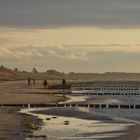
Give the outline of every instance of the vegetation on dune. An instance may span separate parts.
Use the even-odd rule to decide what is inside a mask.
[[[72,72],[66,73],[57,71],[52,69],[48,70],[45,72],[37,72],[39,71],[35,68],[36,67],[32,68],[32,72],[28,72],[23,70],[24,71],[21,71],[17,68],[11,69],[6,67],[2,65],[1,67],[0,65],[0,80],[20,80],[27,79],[28,77],[36,79],[40,79],[57,80],[65,79],[68,80],[72,80],[77,81],[79,82],[80,80],[85,81],[102,80],[139,80],[140,78],[140,73],[131,73],[119,72],[115,72],[97,73],[78,73]],[[63,84],[66,82],[63,80]]]

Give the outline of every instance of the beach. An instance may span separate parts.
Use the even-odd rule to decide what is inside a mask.
[[[20,111],[35,116],[43,120],[44,124],[41,131],[36,132],[37,136],[42,134],[47,136],[51,139],[57,140],[61,139],[65,140],[70,139],[74,140],[79,139],[89,140],[90,139],[94,139],[121,140],[125,139],[132,140],[138,140],[140,137],[140,133],[139,135],[140,129],[140,116],[139,118],[140,111],[135,109],[96,109],[85,107],[67,107],[63,108],[59,107],[60,108],[33,108],[22,110]],[[92,97],[88,96],[74,96],[69,95],[70,100],[69,100],[65,102],[71,103],[69,102],[76,103],[94,103],[92,102],[99,103],[110,103],[112,104],[117,103],[121,103],[126,102],[126,98],[128,101],[132,100],[130,97],[122,98],[114,96],[105,97],[100,96],[100,97],[96,96]],[[64,125],[65,120],[66,121],[70,122],[69,123],[68,125]],[[53,119],[54,115],[57,118]],[[50,118],[50,121],[45,119]],[[132,96],[133,100],[136,98]]]
[[[140,140],[140,36],[140,0],[0,0],[0,140]]]
[[[41,130],[35,132],[36,135],[45,135],[49,138],[48,139],[61,140],[61,139],[65,140],[70,139],[74,140],[79,139],[89,140],[90,139],[114,139],[115,137],[119,140],[119,138],[123,137],[127,137],[128,133],[130,132],[134,132],[134,129],[138,128],[138,125],[136,128],[134,123],[129,123],[121,120],[113,119],[110,118],[105,116],[101,116],[100,114],[96,113],[92,113],[82,108],[75,108],[71,107],[73,108],[59,108],[41,109],[43,108],[33,109],[34,108],[22,110],[20,111],[37,117],[43,120],[44,124]],[[69,124],[65,126],[65,121],[69,122]],[[137,136],[139,136],[138,132],[137,134],[136,132]],[[49,118],[51,119],[46,119]]]
[[[47,89],[43,89],[43,86],[41,85],[41,81],[39,81],[34,85],[28,86],[27,81],[1,81],[0,84],[0,104],[23,104],[23,106],[22,108],[24,108],[24,104],[34,104],[53,103],[57,103],[57,102],[65,100],[64,97],[60,96],[56,96],[50,93],[51,94],[46,94]],[[27,128],[27,125],[29,125],[33,122],[37,123],[41,123],[40,122],[37,117],[34,117],[26,114],[20,113],[19,112],[21,108],[21,107],[5,107],[1,106],[0,111],[0,139],[13,140],[13,139],[18,140],[25,140],[26,134],[27,132],[31,130]]]
[[[26,124],[28,124],[32,122],[33,121],[37,122],[39,118],[31,116],[19,113],[19,109],[15,108],[0,108],[0,139],[5,140],[3,139],[8,140],[25,140],[26,130],[27,130],[26,128]]]
[[[52,140],[76,140],[81,139],[86,140],[95,139],[105,140],[103,139],[112,140],[121,140],[125,139],[132,140],[138,140],[140,137],[140,111],[135,109],[99,109],[84,107],[68,107],[60,108],[62,107],[40,108],[35,107],[33,108],[25,108],[24,107],[8,108],[4,107],[0,109],[1,114],[0,115],[1,122],[0,129],[0,139],[8,139],[10,140],[15,138],[17,140],[28,139],[33,140],[34,136],[40,140],[42,136],[47,139]],[[26,81],[9,81],[7,82],[0,82],[0,89],[1,90],[0,97],[0,104],[28,104],[63,103],[83,103],[87,104],[91,103],[107,103],[111,104],[118,103],[125,103],[128,101],[130,102],[139,101],[139,96],[135,97],[127,96],[123,97],[119,96],[107,96],[69,95],[67,93],[67,99],[61,94],[57,96],[51,93],[54,91],[44,89],[41,86],[41,81],[37,81],[37,84],[35,85],[28,86]]]

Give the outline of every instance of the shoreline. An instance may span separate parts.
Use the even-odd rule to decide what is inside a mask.
[[[108,117],[102,116],[101,116],[98,114],[96,114],[84,111],[83,110],[79,111],[77,109],[75,110],[72,108],[68,109],[68,108],[64,110],[65,109],[59,108],[58,111],[54,108],[55,109],[45,109],[41,110],[41,108],[39,109],[29,109],[29,114],[36,113],[35,115],[40,116],[38,115],[43,116],[43,119],[46,120],[45,117],[45,115],[49,117],[49,116],[51,117],[55,116],[59,118],[61,122],[62,118],[68,120],[73,120],[74,122],[73,117],[76,121],[76,118],[79,122],[81,121],[79,120],[87,122],[84,125],[88,124],[89,125],[94,121],[101,122],[98,124],[102,125],[103,129],[105,129],[108,125],[110,128],[112,124],[113,130],[111,131],[107,130],[103,130],[108,132],[102,132],[99,134],[103,139],[103,136],[108,140],[112,140],[116,139],[117,140],[122,140],[118,138],[123,138],[125,135],[125,138],[130,135],[128,134],[136,127],[131,125],[135,125],[134,124],[126,122],[120,121],[116,121],[116,122]],[[93,135],[97,135],[98,138],[98,134],[99,133],[93,132],[89,130],[89,134],[87,130],[87,133],[86,131],[84,136],[83,134],[85,133],[81,133],[80,136],[83,137],[85,136],[90,137],[96,137]],[[94,123],[92,128],[92,126],[89,127],[91,128],[89,129],[94,128],[98,126],[95,122],[95,125]],[[118,137],[109,138],[112,135],[116,136]],[[25,110],[26,114],[27,113],[26,111],[28,110]],[[57,131],[57,128],[53,128],[56,129]],[[52,126],[49,127],[52,128]],[[116,126],[116,131],[115,129]],[[121,135],[123,136],[118,136]],[[108,135],[108,138],[106,138],[107,137]],[[69,115],[68,113],[69,111]],[[50,120],[49,122],[51,122]],[[131,140],[130,138],[129,140]],[[132,140],[134,140],[133,138]],[[44,128],[44,125],[43,126]]]
[[[26,135],[29,131],[30,130],[26,128],[26,124],[30,124],[33,121],[37,123],[39,121],[37,117],[31,116],[27,114],[23,114],[19,112],[21,110],[18,108],[0,108],[0,113],[1,111],[0,116],[0,139],[5,139],[9,140],[13,139],[18,140],[25,140]]]
[[[16,140],[22,140],[27,135],[33,136],[34,132],[39,135],[39,131],[45,130],[42,134],[46,133],[49,137],[53,135],[59,137],[59,136],[64,138],[63,140],[68,140],[68,138],[75,139],[77,140],[77,137],[85,140],[85,136],[87,138],[93,139],[97,138],[111,140],[125,140],[123,139],[132,140],[136,140],[140,137],[139,114],[140,112],[135,112],[135,110],[131,111],[128,113],[123,110],[119,111],[120,110],[96,110],[94,109],[92,113],[86,108],[79,108],[75,109],[71,108],[51,108],[47,112],[45,108],[44,113],[43,120],[39,119],[40,114],[39,113],[43,114],[43,111],[38,111],[38,114],[35,114],[36,116],[26,113],[27,114],[21,113],[18,109],[12,108],[7,108],[5,107],[0,109],[1,114],[0,115],[0,123],[1,121],[0,130],[0,139],[8,138],[13,139],[14,134]],[[6,82],[0,84],[1,94],[0,103],[35,103],[58,102],[62,102],[68,99],[63,97],[57,96],[51,95],[53,94],[48,95],[44,89],[40,88],[41,84],[37,82],[36,86],[28,86],[25,81],[18,82]],[[105,100],[104,97],[98,97],[91,99],[87,96],[72,96],[72,98],[66,102],[69,102],[99,102],[118,102],[118,97],[114,101],[110,96],[109,100]],[[132,121],[128,119],[137,120],[137,125],[135,120],[131,123]],[[39,130],[30,130],[30,128],[35,129]],[[38,108],[33,108],[34,110],[38,110]],[[26,110],[33,110],[30,108]],[[114,136],[118,136],[111,138],[108,138]],[[136,124],[136,125],[132,125],[130,124]],[[120,120],[117,118],[120,117]],[[37,128],[41,127],[41,129]],[[12,136],[11,138],[8,137]],[[12,86],[12,91],[11,89]],[[49,91],[51,94],[50,90]]]

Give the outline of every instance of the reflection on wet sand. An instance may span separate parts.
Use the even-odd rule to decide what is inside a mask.
[[[92,120],[90,115],[90,118],[82,119],[81,120],[82,116],[86,115],[87,114],[85,112],[83,112],[81,117],[81,111],[76,109],[71,109],[72,113],[76,112],[77,110],[77,113],[69,117],[69,114],[66,115],[67,111],[67,109],[57,108],[59,113],[60,111],[61,113],[61,115],[58,114],[56,110],[56,109],[37,109],[33,108],[35,109],[25,109],[21,110],[22,112],[33,115],[33,116],[37,116],[41,119],[43,120],[43,125],[41,129],[37,131],[34,132],[35,135],[46,135],[47,137],[47,139],[61,140],[65,140],[72,139],[72,140],[83,139],[85,140],[94,139],[111,138],[126,134],[128,128],[133,125],[132,123],[128,123],[122,122],[121,121],[116,123],[111,120],[107,119],[103,117],[98,120],[98,115],[96,114],[92,114],[93,118]],[[67,125],[65,123],[66,121],[69,122]],[[74,115],[78,116],[76,117],[74,117]],[[48,114],[52,114],[53,115],[48,115]],[[50,118],[51,119],[46,119],[46,118]],[[40,112],[40,113],[38,112],[39,110]]]

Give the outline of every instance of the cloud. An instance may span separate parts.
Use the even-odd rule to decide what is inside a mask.
[[[76,49],[75,49],[68,47],[61,46],[61,47],[52,46],[48,46],[47,48],[46,46],[48,55],[54,56],[55,57],[68,59],[79,60],[86,61],[88,60],[88,56],[86,55],[88,55],[88,51],[83,50],[78,48]]]
[[[28,47],[30,46],[26,47],[22,47],[18,48],[20,47],[8,48],[10,47],[4,48],[0,48],[0,57],[6,58],[9,57],[14,58],[12,57],[17,58],[21,58],[19,59],[25,58],[29,59],[33,57],[43,57],[43,53],[42,55],[38,50],[34,49],[32,51],[32,47]]]
[[[0,56],[2,56],[11,55],[12,53],[9,49],[5,48],[0,48]]]
[[[20,59],[25,58],[30,59],[35,57],[39,58],[49,56],[57,58],[61,58],[77,60],[88,60],[87,54],[88,52],[83,50],[75,49],[74,50],[69,48],[62,47],[50,46],[44,46],[40,47],[39,45],[39,47],[35,46],[21,46],[19,47],[14,47],[0,48],[0,57],[9,57],[22,58]]]
[[[69,51],[69,49],[74,51],[79,50],[87,51],[88,53],[95,52],[117,52],[132,53],[130,52],[134,53],[132,52],[136,53],[140,53],[140,44],[132,44],[134,45],[130,44],[121,44],[115,43],[117,44],[85,44],[69,45],[64,45],[64,48],[67,48]]]
[[[79,44],[71,45],[64,44],[60,45],[56,45],[48,46],[50,45],[42,46],[24,46],[10,47],[0,48],[0,57],[11,57],[18,58],[23,59],[21,58],[28,59],[36,58],[41,59],[47,57],[53,58],[56,59],[75,60],[82,61],[89,61],[94,60],[94,54],[101,53],[129,53],[136,54],[140,53],[140,45],[138,44],[134,45],[126,44]]]
[[[117,71],[138,72],[139,72],[140,68],[139,65],[140,55],[140,45],[138,44],[133,45],[127,44],[82,44],[84,45],[79,44],[71,45],[64,44],[62,45],[56,45],[48,46],[50,45],[42,46],[18,46],[14,47],[0,48],[0,63],[5,65],[9,67],[19,67],[20,69],[31,70],[32,67],[36,67],[38,70],[42,71],[46,71],[46,69],[51,69],[49,68],[57,69],[61,71],[70,71],[91,72],[96,72]]]
[[[139,28],[140,26],[140,18],[138,18],[140,14],[140,1],[136,0],[104,0],[106,1],[100,0],[46,0],[11,0],[13,1],[7,0],[0,0],[0,26],[16,27],[25,28],[57,28],[69,26],[90,26],[108,28],[129,28],[127,27],[135,28]]]

